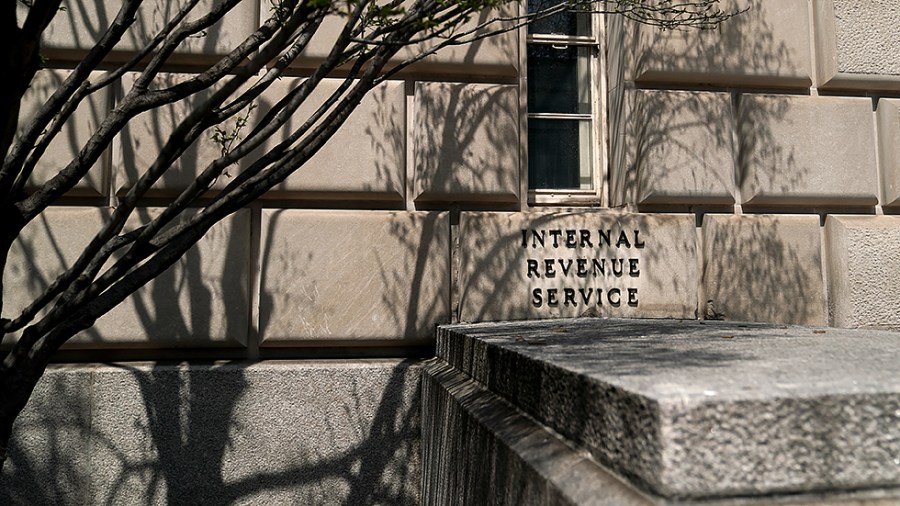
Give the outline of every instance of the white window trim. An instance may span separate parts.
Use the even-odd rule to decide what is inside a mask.
[[[528,197],[523,199],[523,210],[533,207],[546,206],[594,206],[609,207],[608,154],[608,140],[606,100],[607,96],[607,57],[605,48],[606,32],[603,16],[595,13],[592,17],[592,29],[597,37],[548,35],[543,34],[529,35],[524,27],[519,32],[520,74],[519,72],[521,125],[520,138],[520,156],[521,192]],[[592,119],[592,142],[591,158],[593,179],[592,183],[593,189],[587,190],[563,189],[529,189],[528,178],[528,120],[527,43],[532,42],[558,42],[570,45],[592,47],[596,54],[592,60],[591,71],[591,84],[592,88],[591,105],[592,113],[581,115],[565,115],[566,118]],[[558,115],[534,113],[533,117],[553,117]],[[519,5],[524,10],[528,7],[523,3]]]

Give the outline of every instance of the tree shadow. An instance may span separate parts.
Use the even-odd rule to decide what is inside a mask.
[[[76,2],[66,2],[65,7],[54,18],[42,38],[43,51],[52,65],[66,65],[81,58],[99,40],[115,18],[121,6],[121,2],[106,2],[99,0],[81,0]],[[214,61],[216,55],[227,54],[237,42],[251,33],[256,27],[258,14],[247,1],[246,5],[235,7],[221,20],[206,30],[181,42],[170,62],[175,65],[208,63]],[[164,25],[180,9],[187,4],[186,0],[156,0],[144,2],[139,8],[135,20],[106,60],[119,62],[127,60],[133,52],[146,46]],[[202,0],[186,19],[193,22],[207,11],[212,2]],[[24,12],[25,7],[19,6],[20,12]]]
[[[432,203],[490,205],[514,204],[518,202],[520,181],[518,147],[519,143],[517,89],[510,85],[491,85],[444,83],[421,83],[416,87],[414,144],[415,158],[415,178],[412,187],[417,204],[426,206]]]
[[[815,148],[801,144],[816,139],[804,122],[807,99],[809,65],[799,37],[785,33],[785,22],[770,11],[794,7],[769,5],[757,0],[746,1],[749,11],[727,21],[718,30],[660,32],[652,27],[632,25],[617,18],[609,19],[611,73],[610,78],[611,200],[616,206],[633,205],[640,211],[696,212],[703,228],[698,251],[702,258],[700,300],[697,310],[699,318],[748,320],[785,323],[826,324],[819,224],[814,214],[827,210],[816,184],[818,165],[806,154]],[[814,216],[703,216],[710,212],[733,213],[732,204],[742,204],[744,212],[805,213]],[[777,89],[795,90],[796,96],[772,92]],[[691,87],[694,91],[678,91],[678,87]],[[754,87],[770,91],[754,94]]]
[[[418,366],[411,362],[396,363],[389,369],[369,366],[369,373],[348,378],[341,364],[318,364],[304,371],[288,371],[289,365],[255,366],[239,363],[215,365],[192,364],[98,367],[92,372],[77,371],[78,384],[69,380],[47,389],[42,386],[36,399],[18,423],[8,466],[3,473],[4,504],[234,504],[256,501],[327,504],[418,504],[419,429]],[[56,373],[50,372],[43,384],[53,383]],[[60,394],[69,412],[60,411]]]
[[[90,375],[61,369],[48,370],[36,388],[27,407],[16,421],[14,435],[0,481],[0,503],[12,505],[90,504],[90,473],[86,471],[91,458],[89,441],[91,437],[90,405],[92,400]]]
[[[728,20],[717,30],[679,30],[662,32],[656,28],[623,21],[620,17],[609,18],[609,81],[611,200],[614,205],[634,204],[650,209],[666,206],[681,210],[703,206],[747,203],[762,181],[778,180],[781,188],[770,188],[768,192],[789,191],[810,176],[811,167],[801,166],[791,145],[787,145],[772,126],[791,121],[791,98],[784,95],[748,95],[738,88],[797,89],[799,93],[807,94],[809,69],[805,57],[779,37],[785,34],[766,17],[766,6],[759,0],[747,0],[748,11]],[[667,91],[651,89],[661,86],[678,88],[684,86],[712,91]]]
[[[98,126],[110,107],[109,93],[101,92],[86,99],[71,115],[55,138],[50,142],[25,187],[25,191],[31,191],[51,178],[74,157]],[[25,127],[28,120],[36,114],[40,107],[69,76],[69,72],[65,70],[43,69],[36,74],[22,102],[22,108],[19,115],[21,127]],[[87,197],[94,197],[106,194],[106,188],[108,167],[102,157],[88,172],[85,176],[66,196]],[[91,78],[98,78],[100,73],[92,73]]]
[[[414,361],[373,364],[306,364],[314,370],[305,372],[303,367],[256,366],[240,362],[220,364],[193,361],[185,363],[126,364],[75,370],[62,381],[54,369],[49,372],[17,425],[3,479],[4,504],[115,504],[122,503],[226,504],[275,498],[282,501],[339,504],[416,504],[419,496],[418,483],[418,367]],[[228,356],[227,350],[213,351],[207,347],[235,347],[246,343],[249,320],[249,221],[246,211],[226,229],[214,229],[175,266],[128,300],[110,325],[99,325],[74,338],[70,347],[94,350],[80,356],[92,362],[116,349],[147,348],[151,351],[121,355],[125,358],[164,356]],[[42,217],[29,226],[41,230],[20,240],[9,268],[23,283],[4,283],[7,289],[18,285],[36,293],[47,287],[55,274],[71,262],[80,245],[73,237],[87,240],[86,228],[102,226],[107,214],[94,209],[70,215],[65,212]],[[159,209],[139,208],[132,226],[152,218]]]
[[[705,317],[717,319],[822,325],[827,325],[825,290],[821,267],[820,229],[817,216],[706,216],[704,227],[704,249],[702,275],[704,281],[702,301],[707,301]]]
[[[239,362],[219,364],[194,361],[186,363],[123,364],[70,371],[64,381],[54,369],[45,376],[35,398],[18,422],[3,481],[6,504],[209,504],[228,504],[268,499],[333,504],[414,504],[418,502],[418,388],[418,366],[413,362],[362,364],[253,365]],[[226,277],[246,275],[248,229],[229,235],[219,253],[223,257],[219,291],[201,276],[215,263],[201,247],[186,254],[178,272],[162,276],[131,300],[136,317],[149,339],[143,346],[189,349],[211,344],[202,340],[220,326],[228,338],[247,333],[247,315],[237,311],[214,312],[212,305],[232,304],[249,312],[247,282],[235,284]],[[88,337],[91,347],[115,348],[124,344],[93,328]],[[60,250],[57,261],[64,266],[66,253]],[[153,211],[140,210],[146,220]],[[183,305],[185,290],[191,293]]]

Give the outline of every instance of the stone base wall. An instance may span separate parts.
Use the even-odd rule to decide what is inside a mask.
[[[142,363],[56,366],[47,371],[15,427],[15,433],[0,481],[0,502],[9,505],[170,504],[418,504],[420,495],[420,366],[418,361],[380,360],[333,360],[173,365]]]
[[[417,420],[413,412],[416,366],[395,362],[342,361],[274,364],[260,359],[325,356],[421,356],[430,354],[436,324],[585,316],[737,320],[900,330],[900,71],[900,30],[895,10],[876,0],[732,0],[727,6],[750,9],[716,30],[658,32],[607,17],[597,64],[604,86],[595,91],[601,102],[603,189],[574,205],[537,205],[528,190],[524,32],[437,55],[375,89],[313,160],[262,199],[214,227],[179,263],[69,343],[61,360],[121,359],[125,366],[63,366],[50,372],[19,425],[1,502],[40,503],[72,496],[75,503],[113,502],[144,492],[160,503],[174,492],[264,502],[286,496],[341,501],[364,497],[391,504],[418,501]],[[74,259],[191,105],[176,103],[138,116],[61,204],[26,228],[3,271],[4,318],[16,313]],[[86,52],[95,30],[83,20],[110,19],[111,6],[75,1],[55,19],[45,42],[47,60],[21,108],[26,118]],[[269,1],[249,0],[199,40],[189,40],[161,77],[168,87],[218,58],[270,14]],[[136,78],[127,72],[111,90],[80,105],[33,174],[35,184],[46,180],[77,151]],[[185,154],[186,162],[158,182],[128,227],[153,217],[218,153],[216,144],[204,137]],[[248,119],[260,119],[280,93],[297,84],[324,53],[337,26],[330,22],[286,77],[265,94]],[[111,59],[122,62],[146,41],[143,32],[131,34]],[[193,360],[245,359],[253,365],[202,366]],[[188,365],[158,367],[135,362],[160,359],[191,360]],[[52,488],[33,486],[49,472],[61,476]],[[158,21],[152,5],[142,18],[146,29]]]

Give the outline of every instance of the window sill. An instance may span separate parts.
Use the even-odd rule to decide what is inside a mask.
[[[533,206],[558,205],[573,205],[598,207],[602,205],[601,197],[593,190],[530,190],[528,193],[528,205]]]

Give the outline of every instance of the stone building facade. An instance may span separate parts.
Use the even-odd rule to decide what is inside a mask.
[[[731,320],[900,331],[900,117],[900,11],[875,0],[739,0],[751,9],[712,31],[661,31],[612,18],[590,17],[540,25],[441,53],[374,90],[322,152],[265,198],[216,226],[179,264],[71,342],[42,383],[20,424],[0,497],[7,503],[118,503],[141,495],[154,503],[185,497],[257,502],[417,503],[419,496],[419,361],[432,353],[436,324],[585,316]],[[3,283],[8,306],[15,308],[77,254],[158,148],[187,102],[139,115],[66,202],[25,229]],[[47,36],[48,67],[32,88],[29,106],[46,97],[97,34],[94,22],[114,13],[104,2],[77,2],[58,15]],[[271,8],[265,0],[246,0],[220,27],[190,44],[166,77],[175,83],[243,38]],[[78,108],[69,131],[51,147],[51,161],[65,161],[134,79],[126,73],[117,89]],[[211,141],[200,141],[157,186],[140,215],[151,216],[220,149]],[[276,89],[292,87],[328,48],[328,26]],[[252,116],[261,117],[271,99],[264,95]]]

